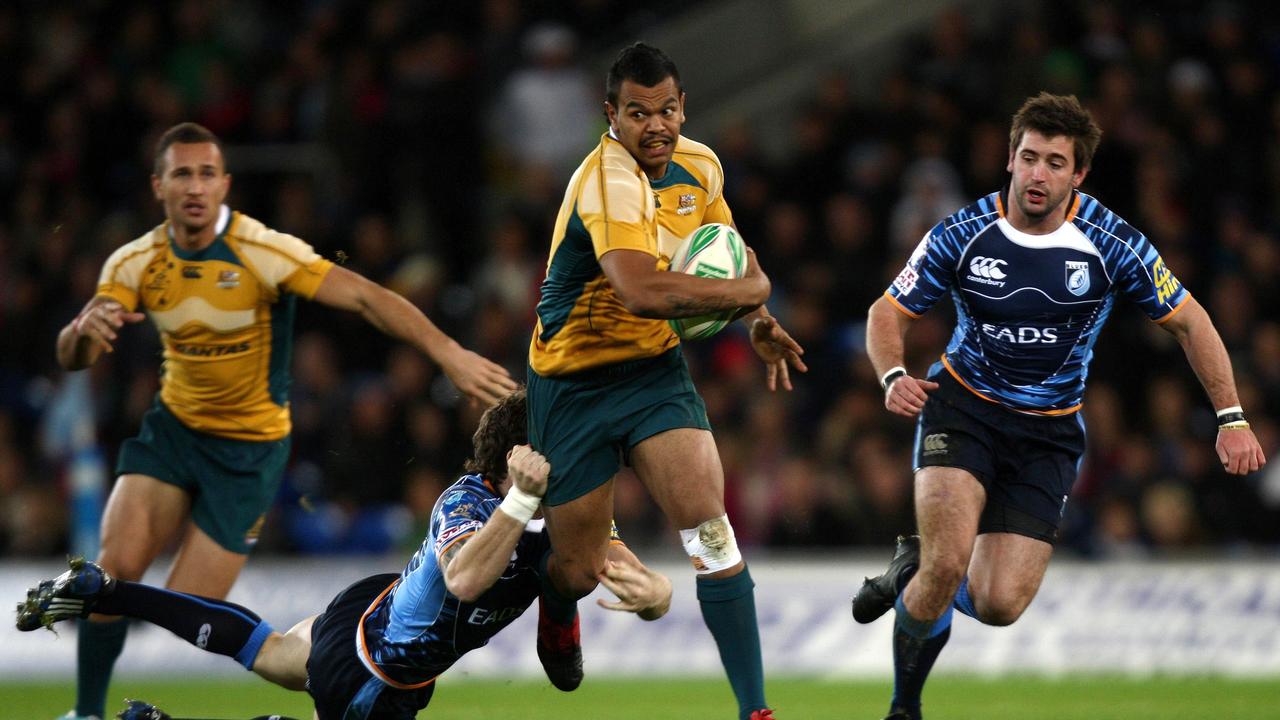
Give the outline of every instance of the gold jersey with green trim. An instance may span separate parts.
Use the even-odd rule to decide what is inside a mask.
[[[189,428],[215,436],[239,440],[270,441],[289,435],[291,425],[287,402],[295,297],[312,298],[332,265],[303,240],[265,227],[261,222],[221,206],[215,241],[197,252],[183,250],[173,242],[167,222],[118,249],[106,260],[96,294],[119,302],[130,310],[145,309],[158,329],[163,345],[160,399]]]
[[[559,376],[630,360],[658,356],[680,342],[665,319],[642,318],[627,311],[607,281],[598,259],[614,249],[638,250],[653,256],[657,269],[666,270],[681,241],[704,223],[732,223],[731,213],[723,197],[723,171],[716,155],[705,145],[681,136],[664,177],[651,181],[622,144],[607,133],[572,176],[555,224],[548,264],[537,309],[537,322],[530,345],[530,367],[541,376]]]

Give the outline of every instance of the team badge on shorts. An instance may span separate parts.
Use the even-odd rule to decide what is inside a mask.
[[[1065,279],[1067,289],[1075,296],[1082,296],[1090,289],[1090,275],[1088,262],[1084,261],[1066,261],[1065,265],[1066,281]]]

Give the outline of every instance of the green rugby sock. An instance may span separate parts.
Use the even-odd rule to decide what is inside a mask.
[[[722,662],[738,702],[740,720],[748,720],[753,711],[765,708],[763,668],[758,626],[753,593],[754,584],[745,565],[741,573],[727,578],[713,579],[697,578],[697,594],[704,621],[716,641]]]
[[[122,651],[128,627],[128,620],[123,618],[109,622],[93,622],[85,618],[78,621],[77,654],[77,691],[75,711],[78,716],[89,716],[106,717],[105,712],[106,697],[115,661]]]

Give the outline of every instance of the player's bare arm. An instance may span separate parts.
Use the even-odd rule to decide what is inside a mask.
[[[126,324],[138,323],[145,319],[145,313],[128,311],[120,303],[105,296],[96,296],[88,301],[80,313],[60,331],[56,345],[56,355],[61,368],[70,371],[84,369],[95,364],[103,352],[109,353],[113,351],[113,344],[118,338],[118,331]]]
[[[1192,296],[1162,327],[1174,335],[1183,348],[1189,362],[1217,411],[1239,408],[1239,399],[1228,354],[1220,336],[1207,313]],[[1239,419],[1219,417],[1230,420],[1220,425],[1215,446],[1219,459],[1228,473],[1240,475],[1255,471],[1266,465],[1266,459],[1260,444],[1240,412]]]
[[[401,296],[345,268],[334,266],[326,276],[316,293],[315,300],[331,307],[357,312],[372,325],[386,334],[413,345],[439,365],[454,384],[465,394],[491,405],[518,387],[505,369],[490,360],[464,348],[437,327],[417,307]]]
[[[872,304],[868,314],[866,342],[868,355],[878,377],[882,379],[886,409],[903,417],[914,418],[920,413],[930,391],[937,389],[937,383],[913,377],[908,372],[890,373],[894,368],[903,368],[905,354],[904,341],[913,319],[893,305],[887,298],[883,296]]]
[[[528,522],[536,510],[545,491],[550,468],[546,458],[526,445],[515,446],[508,455],[508,473],[512,486],[502,504],[479,531],[469,538],[455,543],[443,553],[439,561],[448,590],[466,603],[476,600],[498,580],[506,568]]]
[[[620,249],[603,254],[599,261],[611,286],[629,312],[640,317],[666,319],[696,316],[719,311],[758,307],[767,300],[772,287],[752,253],[748,252],[748,269],[742,278],[734,279],[703,278],[679,273],[658,271],[654,256],[640,251]]]
[[[598,578],[604,586],[619,598],[615,603],[601,599],[596,600],[599,606],[610,610],[636,613],[642,620],[651,621],[660,618],[669,611],[672,595],[672,586],[668,577],[645,566],[625,545],[614,543],[610,548],[604,572]]]

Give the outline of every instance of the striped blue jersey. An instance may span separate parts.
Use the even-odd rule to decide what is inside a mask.
[[[541,520],[533,520],[527,527],[500,579],[474,602],[463,602],[448,591],[438,559],[454,544],[477,533],[497,509],[502,500],[493,487],[480,475],[465,475],[447,489],[437,501],[431,517],[429,533],[396,582],[374,602],[366,612],[357,631],[357,652],[369,671],[393,687],[408,688],[424,686],[456,662],[464,653],[482,646],[523,613],[539,595],[538,564],[550,545]]]
[[[1078,191],[1069,204],[1066,221],[1055,231],[1040,236],[1020,232],[1006,220],[1004,191],[993,193],[947,217],[927,233],[885,294],[898,309],[917,318],[950,291],[958,321],[945,353],[930,374],[946,370],[977,395],[1017,411],[1047,414],[1072,413],[1081,406],[1093,346],[1119,295],[1128,296],[1155,322],[1166,322],[1191,297],[1146,237],[1094,198]]]

